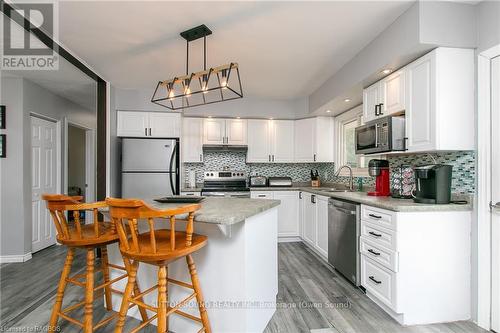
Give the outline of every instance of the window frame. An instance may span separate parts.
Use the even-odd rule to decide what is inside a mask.
[[[357,120],[357,125],[359,126],[363,124],[363,110],[362,104],[345,112],[335,117],[334,116],[335,136],[335,157],[334,159],[337,170],[340,166],[345,165],[344,146],[344,126]],[[355,177],[369,177],[368,171],[368,167],[359,167],[357,168],[352,168],[354,178]],[[356,155],[358,160],[358,165],[364,165],[365,161],[365,157],[362,155]],[[349,176],[349,172],[347,169],[343,169],[339,175],[342,176]]]

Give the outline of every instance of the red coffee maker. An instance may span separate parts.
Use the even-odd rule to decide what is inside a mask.
[[[376,183],[375,190],[371,192],[367,192],[369,196],[390,196],[390,184],[389,163],[387,160],[373,159],[369,161],[368,169],[369,167],[369,175],[376,178]]]

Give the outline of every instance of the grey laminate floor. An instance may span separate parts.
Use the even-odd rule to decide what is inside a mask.
[[[432,333],[436,332],[451,333],[465,333],[486,332],[470,322],[461,322],[421,326],[402,327],[365,296],[361,291],[356,289],[340,276],[332,271],[305,246],[301,243],[280,243],[279,248],[279,280],[278,309],[264,333],[292,333],[297,332],[328,333],[347,332],[366,333]],[[0,331],[21,332],[20,328],[43,327],[47,323],[54,300],[56,286],[65,255],[65,247],[53,246],[34,255],[32,260],[21,264],[5,264],[0,266]],[[69,286],[65,299],[65,304],[75,303],[82,297],[80,287]],[[62,332],[79,332],[78,328],[60,320]],[[96,321],[104,316],[103,305],[95,306]],[[84,253],[77,253],[75,264],[84,268]],[[113,324],[99,330],[99,332],[113,332]],[[126,322],[129,327],[138,324],[130,319]],[[151,327],[142,332],[157,332]],[[334,306],[327,307],[326,303]]]

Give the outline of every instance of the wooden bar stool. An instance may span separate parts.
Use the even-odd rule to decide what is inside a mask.
[[[122,293],[112,288],[114,283],[127,277],[126,268],[121,266],[109,264],[106,245],[119,241],[114,224],[98,221],[98,208],[108,207],[105,202],[87,203],[81,203],[82,196],[72,197],[55,194],[45,194],[41,197],[46,202],[57,231],[57,241],[68,247],[67,255],[56,294],[56,299],[49,322],[49,331],[57,331],[57,324],[59,317],[83,328],[83,332],[90,333],[108,323],[118,316],[118,312],[93,325],[93,308],[94,294],[97,290],[102,294],[104,288],[105,303],[107,311],[112,309],[112,293]],[[84,288],[86,293],[83,301],[62,309],[63,296],[68,282]],[[76,248],[86,249],[86,272],[69,277]],[[93,223],[81,225],[80,216],[80,211],[91,211],[93,215]],[[69,313],[84,305],[84,318],[83,322],[69,316]],[[97,247],[101,249],[101,268],[94,269],[95,260],[94,251]],[[104,283],[94,287],[94,273],[102,270]],[[126,272],[110,281],[110,268]],[[68,223],[65,214],[69,211],[73,211],[74,220],[73,224]],[[141,309],[141,315],[144,322],[148,320],[146,311]],[[136,296],[140,294],[138,286],[134,284],[134,292]]]
[[[194,234],[194,212],[201,207],[197,204],[165,210],[158,210],[149,206],[141,200],[133,199],[119,199],[107,198],[106,202],[110,208],[110,214],[112,221],[116,226],[120,239],[120,249],[128,270],[128,282],[124,294],[115,333],[122,333],[129,302],[143,308],[157,313],[148,319],[148,323],[157,318],[157,332],[168,332],[168,317],[174,313],[195,321],[201,323],[202,327],[198,332],[211,332],[209,321],[203,297],[194,262],[191,254],[205,246],[207,242],[207,237],[202,235]],[[158,284],[140,294],[141,296],[158,288],[158,307],[151,306],[138,299],[137,294],[135,298],[131,296],[138,268],[140,262],[146,263],[158,266]],[[191,284],[173,279],[168,277],[168,264],[185,256],[191,279]],[[172,307],[168,305],[168,283],[194,290],[192,294]],[[197,299],[200,317],[194,316],[180,309],[193,298]],[[176,216],[187,215],[186,231],[180,232],[175,230]],[[169,218],[170,229],[161,229],[155,230],[155,218]],[[139,233],[138,224],[140,220],[146,221],[150,231]],[[136,332],[147,325],[146,321],[131,332]]]

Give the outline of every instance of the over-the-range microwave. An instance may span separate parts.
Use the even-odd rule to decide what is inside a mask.
[[[405,120],[404,116],[388,116],[376,119],[356,128],[355,131],[355,138],[356,154],[369,154],[382,153],[394,151],[404,151],[406,145],[405,140]]]

